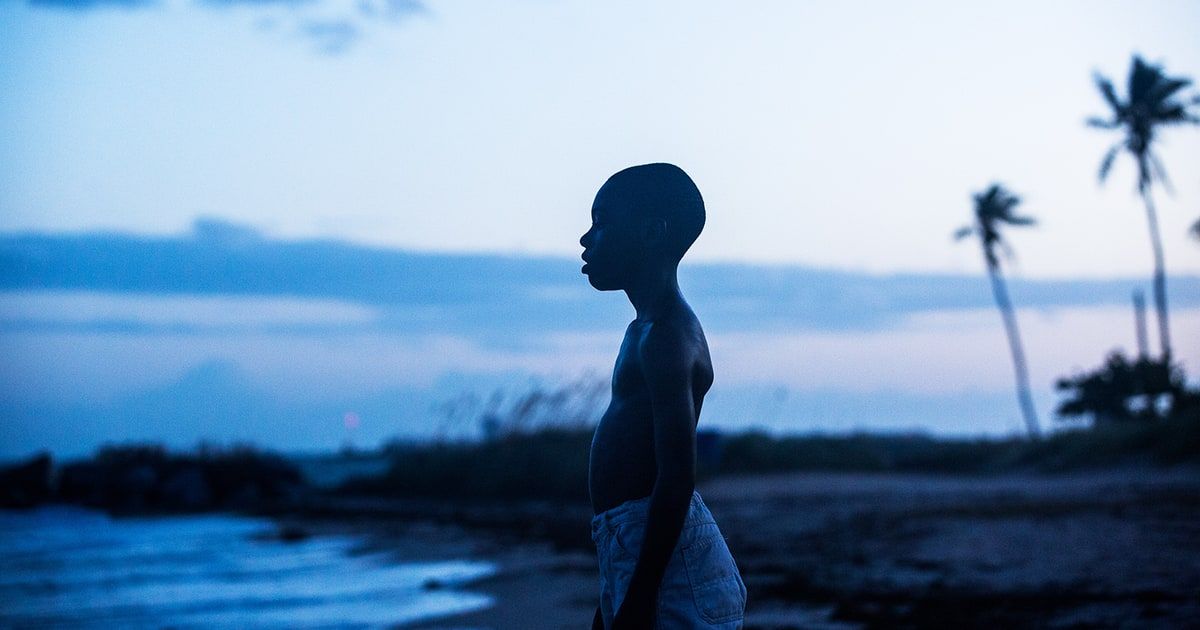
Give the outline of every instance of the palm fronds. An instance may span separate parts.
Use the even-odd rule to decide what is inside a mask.
[[[1112,81],[1098,71],[1092,78],[1110,111],[1108,117],[1089,116],[1085,122],[1090,127],[1106,130],[1123,130],[1123,140],[1107,150],[1102,159],[1099,171],[1099,180],[1104,183],[1115,158],[1122,147],[1135,159],[1138,167],[1137,189],[1142,192],[1157,181],[1169,189],[1170,185],[1165,170],[1152,149],[1156,131],[1161,127],[1183,124],[1200,124],[1200,117],[1191,108],[1200,103],[1200,95],[1186,100],[1179,92],[1191,85],[1190,79],[1183,77],[1167,77],[1160,66],[1147,63],[1139,55],[1134,55],[1129,73],[1124,101],[1118,94]]]

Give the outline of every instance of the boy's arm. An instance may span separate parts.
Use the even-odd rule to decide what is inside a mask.
[[[696,418],[692,390],[692,351],[678,330],[652,325],[639,347],[639,356],[651,399],[653,413],[654,449],[657,466],[657,478],[650,498],[644,542],[627,592],[614,621],[614,628],[649,628],[653,626],[659,586],[678,540],[690,504],[695,482],[695,432]]]

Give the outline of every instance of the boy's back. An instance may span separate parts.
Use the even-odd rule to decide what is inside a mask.
[[[601,601],[593,621],[593,628],[741,628],[745,602],[745,586],[713,517],[695,490],[695,431],[704,397],[713,383],[713,370],[701,325],[678,288],[677,265],[704,225],[704,207],[698,191],[684,172],[666,163],[627,168],[608,180],[597,195],[592,210],[592,227],[580,238],[588,281],[598,290],[624,290],[638,315],[628,326],[614,367],[611,401],[597,428],[591,448],[589,486],[594,513],[591,532],[597,546],[601,581]]]

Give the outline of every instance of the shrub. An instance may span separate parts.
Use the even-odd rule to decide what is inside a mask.
[[[226,449],[202,446],[192,453],[171,453],[159,444],[129,444],[103,446],[93,459],[64,466],[59,475],[58,496],[65,501],[119,511],[193,511],[234,508],[254,508],[264,504],[292,499],[304,483],[297,468],[282,457],[243,446]]]

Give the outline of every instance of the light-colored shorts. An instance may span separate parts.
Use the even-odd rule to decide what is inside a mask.
[[[656,630],[700,628],[742,629],[746,597],[746,588],[725,541],[712,515],[698,493],[694,492],[679,540],[666,569],[657,600]],[[600,607],[606,629],[610,627],[628,588],[643,542],[650,498],[631,500],[592,518],[592,536],[598,551],[601,592]]]

